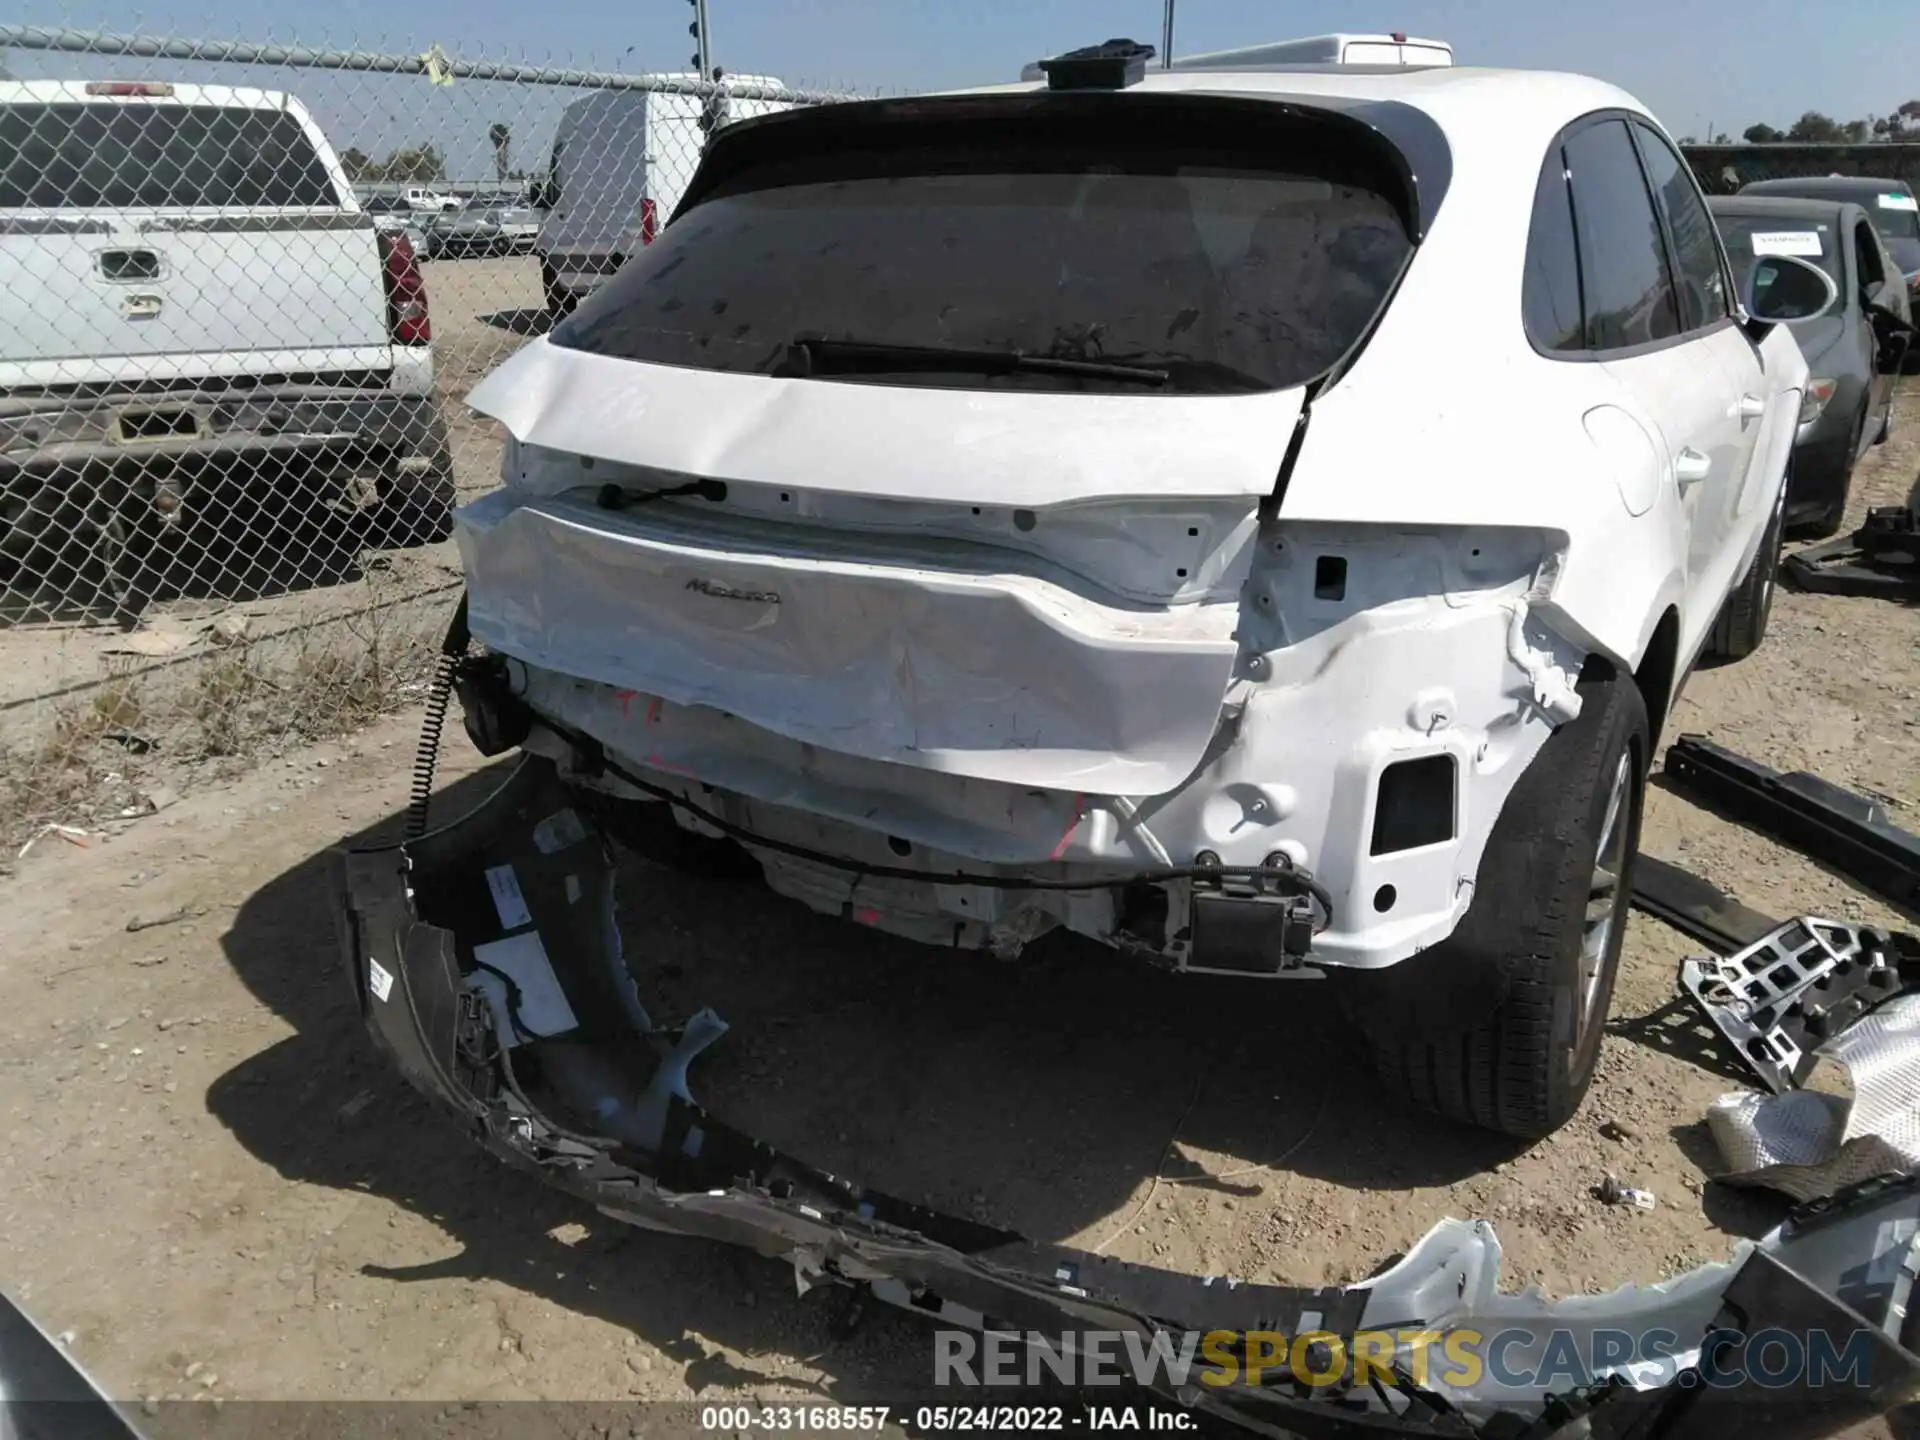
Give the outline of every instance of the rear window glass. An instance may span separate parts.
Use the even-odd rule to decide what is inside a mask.
[[[1852,181],[1817,177],[1779,182],[1757,182],[1742,188],[1741,194],[1782,196],[1791,195],[1852,202],[1864,208],[1892,259],[1904,275],[1920,272],[1920,204],[1906,188],[1887,188],[1868,181]]]
[[[329,176],[297,116],[281,111],[173,104],[59,103],[0,106],[0,209],[334,206],[341,203]]]
[[[1175,125],[972,122],[900,126],[871,148],[748,172],[683,214],[554,334],[555,344],[626,359],[722,371],[788,374],[795,339],[813,337],[871,347],[922,347],[1154,368],[1166,378],[1150,385],[1096,376],[936,363],[888,368],[877,362],[822,377],[892,384],[1214,394],[1294,387],[1326,371],[1362,336],[1412,248],[1381,156],[1312,127],[1250,127],[1242,110],[1227,124],[1189,124],[1190,111]]]
[[[1827,223],[1776,216],[1742,216],[1721,214],[1715,217],[1731,262],[1739,294],[1747,293],[1756,259],[1767,256],[1789,256],[1802,259],[1823,269],[1844,292],[1846,283],[1834,230]]]
[[[1920,272],[1920,214],[1916,210],[1914,197],[1904,192],[1890,192],[1876,196],[1865,204],[1874,226],[1887,248],[1890,256],[1905,275]]]

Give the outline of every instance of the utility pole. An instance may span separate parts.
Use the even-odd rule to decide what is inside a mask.
[[[1173,57],[1175,0],[1164,0],[1163,39],[1161,49],[1161,69],[1171,68]]]
[[[707,0],[688,0],[694,11],[694,20],[689,26],[689,34],[695,40],[696,50],[691,58],[694,69],[702,80],[711,79],[710,58],[710,44],[707,7]]]

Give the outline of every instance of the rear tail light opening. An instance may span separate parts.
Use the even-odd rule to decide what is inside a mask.
[[[431,341],[431,333],[427,293],[417,257],[410,241],[404,232],[380,233],[391,337],[398,344],[423,345]]]

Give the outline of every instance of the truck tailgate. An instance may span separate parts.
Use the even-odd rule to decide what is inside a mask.
[[[7,324],[0,327],[0,386],[17,387],[252,373],[376,369],[388,364],[386,301],[379,249],[370,219],[355,213],[263,214],[204,217],[119,214],[34,218],[17,214],[0,217],[0,293],[33,302],[8,304]]]

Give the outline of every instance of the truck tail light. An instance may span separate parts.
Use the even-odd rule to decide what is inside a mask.
[[[657,236],[657,203],[651,198],[644,198],[641,203],[639,217],[641,244],[650,245]]]
[[[431,341],[431,329],[425,284],[412,244],[404,232],[379,233],[392,341],[399,344],[424,345]]]

